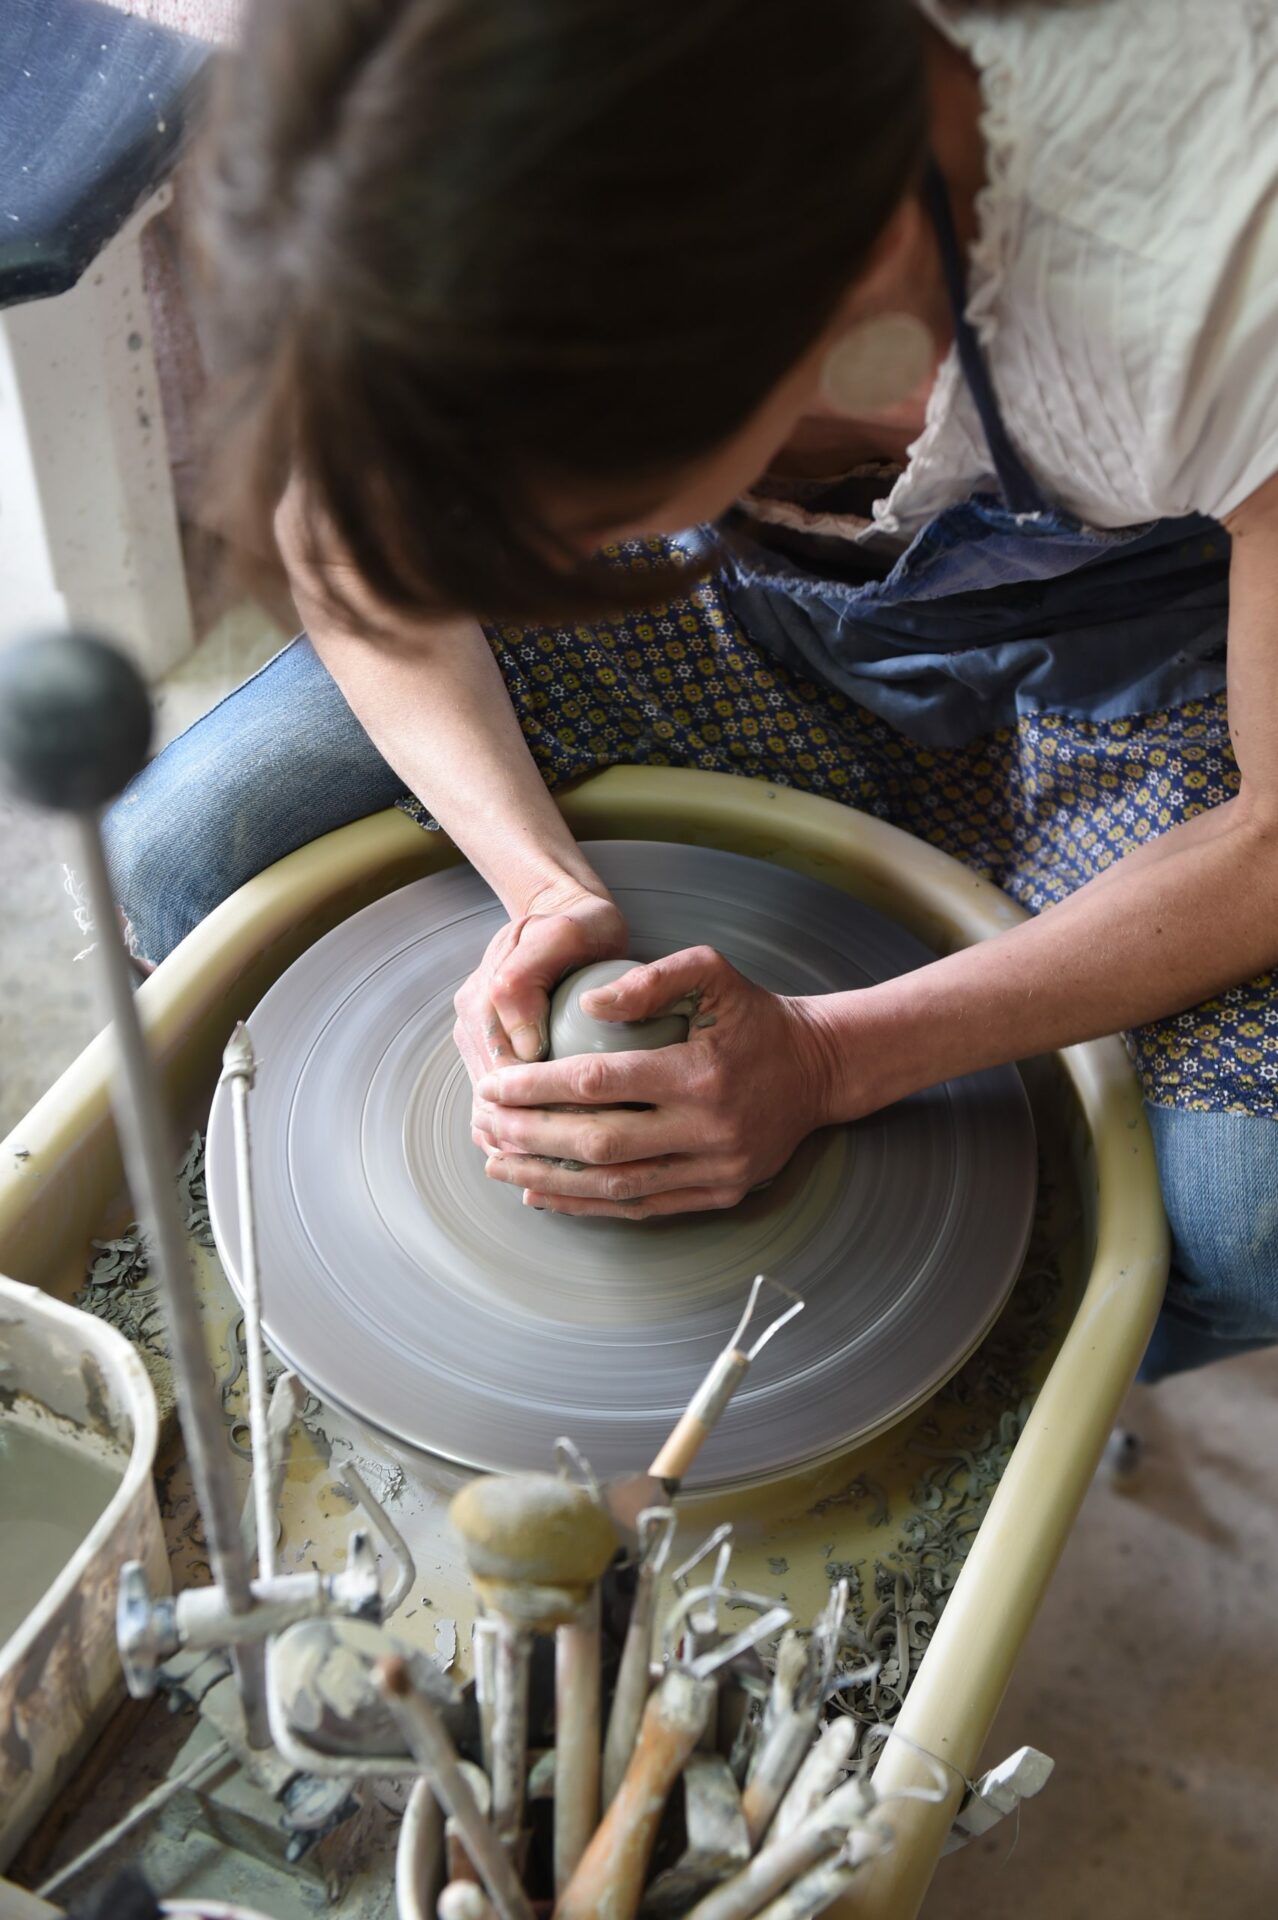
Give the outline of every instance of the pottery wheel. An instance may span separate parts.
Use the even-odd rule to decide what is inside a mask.
[[[717,1486],[776,1474],[833,1454],[914,1407],[959,1366],[998,1314],[1021,1265],[1034,1207],[1035,1149],[1028,1104],[1014,1068],[985,1072],[930,1090],[860,1123],[812,1137],[773,1184],[731,1211],[640,1223],[564,1217],[523,1208],[518,1189],[488,1181],[469,1135],[470,1083],[452,1042],[453,996],[505,919],[494,896],[471,868],[457,867],[410,885],[357,913],[319,941],[282,976],[248,1021],[259,1068],[251,1104],[265,1329],[273,1347],[312,1388],[399,1447],[486,1469],[548,1468],[557,1436],[570,1435],[602,1476],[645,1468],[732,1330],[754,1273],[763,1270],[803,1295],[807,1305],[752,1368],[690,1479]],[[586,849],[626,915],[637,960],[709,942],[762,987],[795,995],[861,987],[914,968],[931,957],[911,935],[842,892],[763,861],[670,843],[603,842]],[[236,1285],[239,1247],[229,1101],[219,1088],[208,1128],[208,1197],[218,1248]]]

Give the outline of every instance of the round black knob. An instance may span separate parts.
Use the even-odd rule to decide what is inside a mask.
[[[113,645],[91,634],[76,632],[35,634],[0,650],[0,777],[13,793],[34,804],[57,810],[81,812],[99,808],[116,796],[145,763],[152,733],[152,711],[145,684],[133,663]]]

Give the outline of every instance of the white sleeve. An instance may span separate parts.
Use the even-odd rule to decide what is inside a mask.
[[[1204,303],[1199,324],[1186,335],[1165,396],[1165,440],[1159,458],[1172,510],[1225,518],[1278,471],[1278,179],[1238,210],[1236,235],[1220,260],[1213,293]],[[1229,230],[1231,196],[1223,196],[1218,215],[1220,226]],[[1278,160],[1278,129],[1274,127],[1267,155],[1271,166]]]

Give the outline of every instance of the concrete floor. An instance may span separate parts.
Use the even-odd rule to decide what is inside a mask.
[[[1272,1729],[1278,1722],[1278,1493],[1271,1465],[1278,1456],[1278,1354],[1261,1354],[1131,1395],[1129,1418],[1147,1442],[1146,1464],[1125,1492],[1102,1480],[1093,1487],[1000,1715],[986,1755],[991,1763],[1025,1742],[1051,1753],[1058,1769],[1046,1792],[1020,1816],[942,1864],[924,1912],[930,1920],[1132,1920],[1132,1916],[1268,1920],[1278,1909],[1278,1825]],[[8,1131],[96,1029],[92,983],[75,957],[84,945],[63,892],[60,857],[50,825],[0,804],[0,1136]],[[160,737],[170,738],[278,647],[282,637],[252,613],[226,619],[160,693]]]

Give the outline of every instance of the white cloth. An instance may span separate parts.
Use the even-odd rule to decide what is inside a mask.
[[[989,166],[969,265],[969,306],[1010,438],[1047,498],[1095,527],[1116,527],[1196,511],[1223,518],[1278,469],[1278,0],[1045,0],[1008,7],[916,0],[931,20],[967,52],[982,75]],[[952,351],[939,372],[925,426],[899,482],[874,511],[881,531],[909,537],[940,509],[996,482],[979,420]]]

